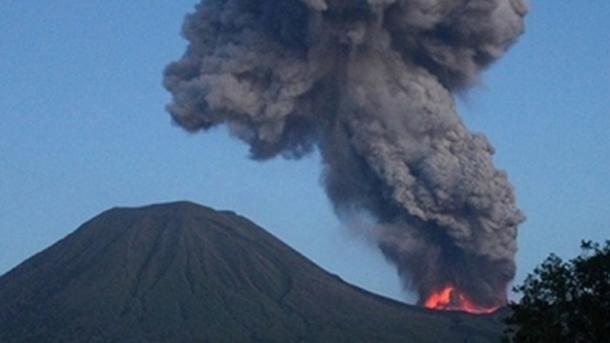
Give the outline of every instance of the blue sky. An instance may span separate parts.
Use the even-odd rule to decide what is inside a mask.
[[[136,206],[182,199],[188,199],[220,209],[230,209],[247,216],[319,264],[355,284],[391,297],[405,299],[394,271],[374,249],[339,225],[319,184],[319,158],[315,154],[297,162],[278,160],[260,163],[248,160],[245,146],[229,138],[222,128],[205,135],[189,135],[172,125],[164,109],[170,95],[160,86],[163,66],[181,56],[186,43],[178,36],[183,16],[194,6],[196,0],[130,2],[114,0],[100,1],[55,0],[51,2],[5,0],[0,5],[0,275],[28,257],[61,238],[89,218],[112,206]],[[610,87],[610,1],[577,2],[562,0],[532,2],[526,34],[507,56],[484,75],[479,86],[460,99],[460,109],[470,128],[486,133],[497,149],[496,164],[507,170],[518,191],[518,202],[529,218],[519,231],[518,282],[551,251],[568,258],[577,254],[580,239],[610,240]]]

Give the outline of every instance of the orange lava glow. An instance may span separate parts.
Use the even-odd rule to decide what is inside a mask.
[[[477,305],[455,287],[452,285],[448,285],[430,294],[423,304],[427,308],[436,310],[455,311],[461,311],[476,314],[480,314],[491,313],[497,310],[499,307],[486,308]]]

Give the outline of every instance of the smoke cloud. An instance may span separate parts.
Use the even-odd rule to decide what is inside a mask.
[[[323,184],[338,213],[365,213],[375,219],[374,238],[381,251],[397,268],[407,288],[415,289],[423,299],[436,289],[450,283],[461,289],[481,307],[505,304],[507,284],[514,278],[517,227],[525,218],[515,204],[514,192],[504,172],[496,169],[492,162],[493,148],[483,135],[469,132],[457,113],[453,93],[462,91],[475,83],[480,72],[504,54],[523,31],[526,6],[519,0],[205,0],[186,18],[182,33],[190,44],[183,57],[166,68],[164,85],[174,96],[168,109],[176,123],[191,132],[206,130],[221,124],[228,125],[232,134],[249,144],[252,158],[262,160],[278,156],[297,158],[318,148],[323,158]]]

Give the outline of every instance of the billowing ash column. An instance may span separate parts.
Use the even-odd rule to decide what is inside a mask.
[[[483,135],[470,133],[456,112],[452,92],[463,90],[475,82],[479,73],[503,54],[522,32],[526,7],[520,0],[205,0],[186,19],[183,32],[190,44],[182,59],[166,67],[164,84],[175,98],[167,108],[176,122],[188,131],[205,130],[220,124],[226,124],[233,134],[250,145],[253,159],[266,159],[276,156],[299,157],[318,147],[324,160],[323,178],[328,196],[339,213],[365,213],[375,218],[374,238],[385,256],[396,265],[408,288],[415,288],[423,300],[438,289],[451,284],[479,306],[489,308],[505,303],[507,284],[514,278],[517,226],[525,219],[515,204],[514,192],[504,172],[496,169],[492,162],[493,148]]]

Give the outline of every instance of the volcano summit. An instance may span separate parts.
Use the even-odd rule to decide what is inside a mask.
[[[187,201],[136,208],[116,208],[105,212],[89,221],[64,239],[0,277],[0,342],[328,342],[498,342],[501,329],[498,315],[477,316],[454,312],[437,312],[407,305],[375,295],[343,282],[340,278],[325,271],[250,221],[231,212],[216,211]]]

